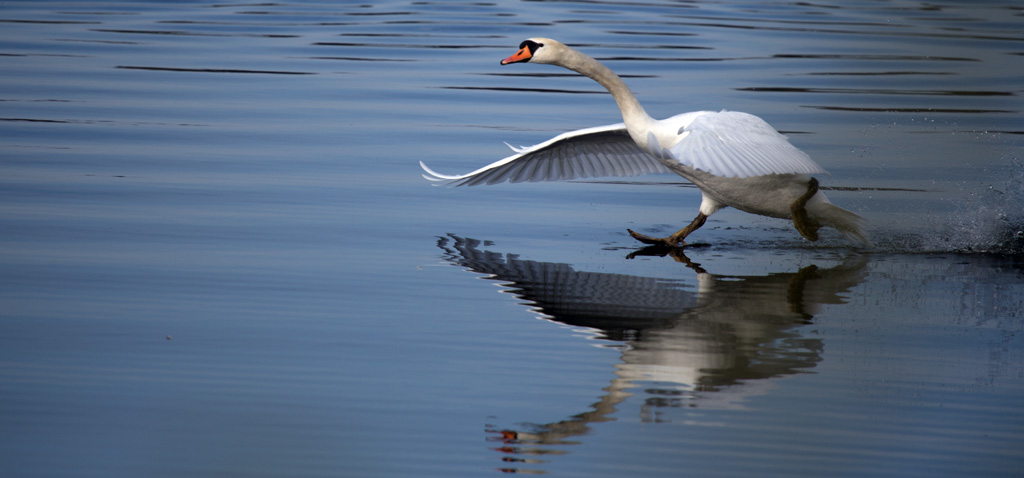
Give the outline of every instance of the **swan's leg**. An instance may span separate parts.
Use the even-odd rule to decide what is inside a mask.
[[[659,245],[663,245],[671,247],[684,246],[685,244],[684,240],[688,235],[702,226],[705,222],[708,216],[701,211],[694,220],[689,225],[666,238],[656,238],[641,234],[629,229],[626,229],[632,237],[646,244]]]
[[[808,200],[818,192],[818,182],[815,178],[811,178],[808,184],[808,191],[791,204],[791,211],[795,227],[801,235],[811,241],[818,241],[818,236],[817,230],[821,227],[820,223],[810,218],[805,207]]]

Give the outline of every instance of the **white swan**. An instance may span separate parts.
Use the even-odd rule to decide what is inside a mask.
[[[516,154],[464,175],[447,175],[436,173],[420,161],[426,179],[460,185],[492,184],[501,182],[538,181],[604,176],[624,176],[671,171],[693,182],[703,192],[698,216],[686,227],[665,238],[654,238],[628,230],[633,237],[647,244],[683,246],[688,235],[703,225],[707,217],[720,209],[730,206],[749,213],[792,220],[799,234],[812,241],[818,240],[817,230],[823,226],[834,227],[852,241],[867,243],[860,216],[831,204],[818,187],[818,181],[810,175],[826,172],[763,120],[747,113],[699,111],[681,114],[662,120],[651,119],[622,80],[608,68],[592,58],[555,40],[544,38],[531,38],[521,43],[517,53],[501,61],[502,65],[527,62],[557,65],[577,72],[598,82],[610,92],[620,108],[624,123],[568,132],[530,148],[512,148]]]

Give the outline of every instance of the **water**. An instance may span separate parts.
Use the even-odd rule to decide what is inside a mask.
[[[1024,466],[1024,196],[1021,8],[1011,2],[693,3],[461,2],[108,3],[31,1],[0,5],[0,467],[11,476],[483,476],[509,471],[567,476],[1019,476]],[[807,244],[785,222],[724,210],[693,236],[700,245],[675,256],[640,256],[624,228],[666,234],[691,220],[700,192],[672,176],[444,189],[419,178],[419,159],[445,173],[466,172],[509,154],[502,142],[532,145],[564,131],[620,121],[612,101],[592,82],[543,65],[497,65],[529,36],[553,36],[591,53],[622,75],[656,118],[699,109],[740,109],[766,118],[832,173],[821,180],[833,201],[869,218],[874,246],[851,249],[836,233]]]

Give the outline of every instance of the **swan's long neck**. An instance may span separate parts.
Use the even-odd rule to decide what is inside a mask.
[[[647,114],[635,96],[618,75],[596,60],[574,49],[567,48],[567,54],[561,65],[596,81],[609,91],[617,103],[630,136],[640,145],[646,147],[648,130],[655,120]]]

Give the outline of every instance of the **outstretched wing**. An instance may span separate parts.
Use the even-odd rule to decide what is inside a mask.
[[[435,172],[420,161],[421,166],[427,174],[423,175],[426,179],[456,185],[494,184],[504,182],[545,181],[614,176],[619,177],[671,172],[652,155],[635,144],[626,131],[623,123],[590,128],[567,132],[533,147],[519,148],[512,147],[516,154],[464,175],[446,175]]]
[[[826,172],[806,154],[790,144],[786,138],[760,118],[746,113],[722,111],[699,114],[690,121],[683,121],[678,133],[680,137],[674,145],[661,151],[663,159],[673,159],[687,166],[719,176],[731,178],[741,178],[773,174],[817,174]],[[680,120],[687,115],[679,115]]]

